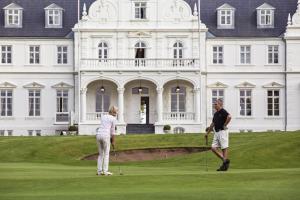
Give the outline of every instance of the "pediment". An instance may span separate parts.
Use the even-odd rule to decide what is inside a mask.
[[[190,5],[186,2],[182,0],[171,0],[166,3],[164,13],[165,19],[170,20],[175,22],[179,22],[184,20],[188,20],[193,18],[192,11]]]
[[[11,83],[7,82],[4,82],[0,84],[0,88],[16,88],[17,86]]]
[[[23,8],[17,4],[16,3],[12,3],[3,8],[5,10],[15,9],[16,10],[23,10]]]
[[[229,86],[225,84],[220,82],[216,82],[212,84],[210,84],[206,87],[211,88],[226,88]]]
[[[235,10],[235,8],[227,3],[226,3],[221,6],[216,9],[218,10]]]
[[[54,85],[53,84],[52,88],[59,89],[68,89],[73,88],[73,86],[69,84],[62,82],[59,83]]]
[[[47,10],[65,10],[63,8],[54,3],[51,4],[43,9]]]
[[[263,84],[263,88],[282,88],[285,86],[276,82],[272,82],[264,85]]]
[[[237,88],[253,88],[257,87],[253,84],[248,82],[244,82],[235,86]]]
[[[110,21],[114,21],[116,20],[117,12],[116,6],[114,5],[112,1],[104,0],[97,0],[91,5],[88,12],[89,18],[90,19],[96,21],[105,22]]]
[[[267,3],[265,3],[260,6],[255,9],[259,10],[272,9],[272,10],[275,9],[274,7]]]
[[[32,83],[27,84],[22,87],[27,88],[35,88],[40,89],[45,87],[45,86],[36,82],[32,82]]]

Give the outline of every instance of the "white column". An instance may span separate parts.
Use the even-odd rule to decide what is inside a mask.
[[[194,107],[195,111],[195,121],[196,123],[200,123],[200,118],[201,112],[200,112],[201,96],[201,88],[194,88],[195,102],[195,109]]]
[[[81,121],[83,124],[86,120],[86,114],[87,116],[86,109],[86,98],[87,88],[83,88],[80,90],[81,96]]]
[[[157,121],[158,123],[162,123],[163,119],[163,88],[157,88]]]
[[[126,89],[122,88],[118,88],[118,117],[119,123],[125,123],[124,120],[124,90]]]

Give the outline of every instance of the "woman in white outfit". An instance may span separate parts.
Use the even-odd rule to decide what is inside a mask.
[[[118,110],[117,107],[113,106],[109,109],[109,114],[101,117],[101,124],[99,128],[97,129],[96,138],[98,147],[99,157],[98,155],[97,170],[97,175],[112,175],[112,173],[108,171],[109,162],[110,142],[112,145],[114,149],[115,141],[115,130],[116,118]]]

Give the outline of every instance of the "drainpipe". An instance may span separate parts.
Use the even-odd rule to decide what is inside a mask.
[[[77,60],[78,74],[78,117],[78,134],[79,134],[81,119],[80,115],[81,115],[81,84],[81,76],[80,59],[80,45],[81,41],[80,26],[79,28],[80,22],[80,0],[78,0],[78,31],[78,51],[77,49],[78,56]]]
[[[285,123],[284,130],[287,131],[287,124],[288,120],[287,109],[287,44],[286,39],[284,39],[285,51],[285,62],[284,60],[285,65],[284,70],[284,74],[285,90]]]

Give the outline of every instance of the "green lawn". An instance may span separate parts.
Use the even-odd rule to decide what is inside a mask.
[[[0,200],[46,200],[51,199],[60,200],[88,200],[101,199],[120,200],[124,199],[129,200],[169,200],[182,199],[186,200],[201,199],[216,199],[220,200],[227,199],[248,199],[275,200],[284,199],[288,200],[299,199],[300,193],[300,141],[300,133],[270,133],[232,134],[230,140],[230,156],[232,163],[229,171],[221,173],[214,171],[221,164],[211,152],[180,156],[164,160],[124,163],[111,163],[111,170],[116,174],[111,177],[96,177],[96,162],[79,160],[85,155],[92,154],[97,151],[94,137],[0,137]],[[189,135],[141,135],[121,136],[117,137],[117,143],[118,149],[130,149],[154,147],[193,146],[203,146],[203,135],[191,134]],[[117,175],[119,165],[125,175]],[[208,162],[208,172],[204,166],[206,155]]]

